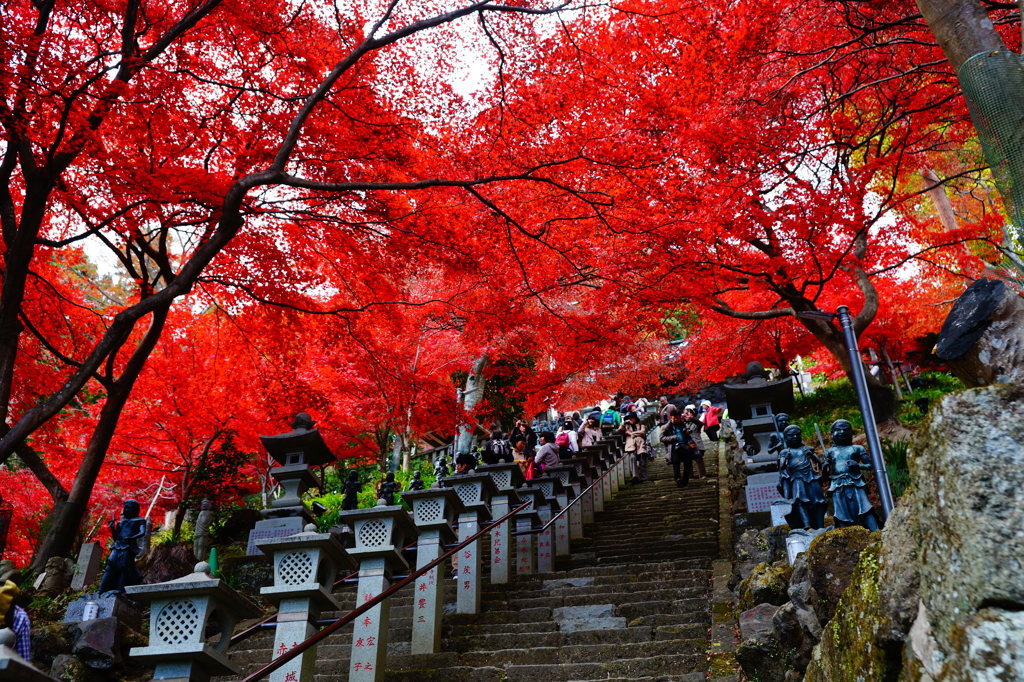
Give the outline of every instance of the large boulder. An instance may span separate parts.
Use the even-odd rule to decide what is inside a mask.
[[[914,521],[912,496],[908,493],[901,498],[900,503],[889,516],[882,531],[882,546],[879,558],[879,594],[878,598],[882,627],[878,634],[884,646],[897,646],[904,641],[918,613],[920,577],[917,565],[917,545],[913,533]]]
[[[789,599],[787,592],[789,584],[789,579],[793,572],[793,568],[784,562],[780,562],[775,565],[764,563],[760,564],[754,569],[749,577],[740,584],[739,593],[739,605],[741,609],[746,610],[765,603],[780,606]]]
[[[161,544],[153,547],[146,557],[145,563],[139,566],[145,584],[155,584],[177,579],[192,573],[197,562],[191,546],[184,544]]]
[[[913,489],[914,534],[919,548],[920,594],[926,605],[932,631],[940,648],[948,654],[960,647],[969,622],[978,610],[992,604],[1015,612],[1024,609],[1024,475],[1024,385],[996,385],[948,395],[932,410],[927,424],[911,447],[910,466]],[[1007,627],[1002,630],[1007,637],[1020,636],[1020,631]]]
[[[784,682],[787,668],[775,630],[774,619],[780,608],[770,604],[761,604],[740,614],[739,622],[741,641],[736,650],[736,657],[748,679],[755,679],[761,682]]]
[[[879,532],[871,532],[859,525],[831,530],[821,534],[812,541],[807,553],[808,578],[817,595],[815,611],[822,626],[831,620],[843,592],[849,584],[862,550],[868,545],[881,539]]]
[[[885,626],[879,605],[879,581],[881,544],[875,541],[860,552],[858,562],[833,616],[823,630],[821,641],[814,649],[806,674],[806,682],[833,682],[837,680],[856,680],[866,682],[894,679],[902,667],[902,646],[888,647],[879,645],[879,633]]]

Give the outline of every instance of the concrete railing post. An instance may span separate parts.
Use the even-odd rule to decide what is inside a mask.
[[[278,608],[272,658],[277,658],[318,631],[315,623],[323,610],[338,611],[341,607],[332,595],[333,586],[339,572],[356,568],[357,562],[348,555],[337,538],[328,533],[317,533],[315,525],[309,523],[301,534],[257,541],[257,545],[263,554],[272,554],[274,570],[274,586],[261,588],[261,595]],[[311,646],[270,675],[269,682],[313,682],[317,646]]]
[[[421,569],[444,553],[444,545],[455,541],[456,534],[452,527],[455,517],[464,512],[465,508],[455,491],[449,488],[434,487],[430,489],[402,493],[403,499],[413,507],[413,518],[420,533],[417,542],[417,569]],[[445,574],[443,563],[417,578],[413,607],[411,654],[431,654],[440,652],[444,578]]]
[[[521,467],[515,462],[507,463],[503,462],[497,464],[478,466],[477,473],[489,474],[498,491],[491,500],[491,510],[492,518],[501,518],[521,503],[515,490],[525,482]],[[510,527],[510,521],[504,521],[491,531],[491,556],[490,579],[491,584],[508,584],[510,576],[510,564],[512,563]]]
[[[155,666],[153,679],[198,682],[207,682],[213,676],[238,675],[240,669],[229,660],[226,652],[237,621],[261,616],[263,610],[218,579],[211,578],[209,563],[199,562],[193,574],[168,582],[127,587],[126,592],[136,601],[150,604],[150,638],[148,646],[131,648],[130,657]],[[220,632],[219,639],[212,646],[206,643],[208,625],[214,625]]]
[[[586,489],[593,483],[596,477],[594,470],[586,459],[581,457],[564,460],[564,465],[573,466],[581,480],[581,488]],[[583,524],[590,524],[594,523],[594,496],[592,491],[584,495],[580,503]]]
[[[467,509],[459,515],[459,539],[460,543],[479,532],[481,522],[485,523],[492,518],[489,508],[490,499],[499,492],[491,477],[486,474],[464,474],[443,479],[445,487],[453,488]],[[481,571],[480,540],[476,539],[460,551],[458,561],[457,593],[456,612],[475,614],[480,613],[481,593]]]
[[[400,506],[386,506],[382,499],[375,508],[354,510],[340,513],[339,518],[353,528],[356,544],[348,553],[359,561],[359,580],[356,595],[357,605],[367,602],[391,587],[391,575],[408,570],[408,565],[401,553],[402,548],[419,533],[406,511]],[[391,599],[383,600],[355,620],[352,637],[349,682],[378,682],[384,678],[390,619]]]

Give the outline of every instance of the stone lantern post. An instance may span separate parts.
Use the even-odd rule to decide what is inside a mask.
[[[418,536],[418,530],[402,506],[387,506],[383,500],[378,500],[377,507],[343,512],[339,514],[340,520],[354,528],[355,547],[346,551],[359,561],[359,578],[356,596],[356,605],[369,601],[391,587],[391,576],[408,570],[408,564],[402,555],[402,547]],[[356,619],[354,623],[350,663],[349,682],[379,682],[384,676],[390,618],[390,598],[384,600]]]
[[[316,525],[308,524],[302,534],[262,540],[257,543],[262,552],[272,555],[274,568],[274,586],[261,588],[261,594],[278,608],[272,658],[277,658],[318,631],[315,622],[323,610],[340,610],[340,606],[333,596],[333,586],[339,571],[357,568],[356,561],[348,555],[337,538],[328,533],[316,533]],[[317,647],[312,646],[270,675],[270,682],[313,682]]]
[[[310,488],[321,484],[311,467],[334,462],[337,458],[326,445],[308,414],[300,413],[292,423],[293,431],[284,434],[260,437],[262,444],[278,465],[270,469],[270,473],[284,489],[284,494],[261,513],[265,520],[257,522],[255,527],[250,533],[247,554],[258,554],[257,541],[265,539],[291,535],[302,532],[305,525],[313,522],[313,515],[301,499],[302,495]]]
[[[545,501],[541,489],[525,486],[518,491],[521,501],[528,501],[529,505],[525,509],[515,514],[516,526],[516,531],[523,534],[517,535],[516,571],[517,575],[528,575],[534,573],[534,542],[535,534],[528,534],[523,532],[531,530],[534,526],[542,523],[539,510]],[[546,534],[546,550],[543,541],[538,542],[538,555],[546,551],[549,565],[551,563],[550,530]],[[549,510],[547,519],[551,519]],[[550,565],[547,570],[551,570]]]
[[[515,491],[524,483],[525,478],[519,465],[515,462],[507,463],[503,462],[496,464],[479,466],[476,472],[490,475],[498,490],[491,500],[491,513],[493,518],[500,518],[522,503]],[[490,580],[491,584],[507,584],[509,580],[511,557],[510,521],[505,521],[494,528],[491,532],[491,563]]]
[[[544,473],[558,478],[566,492],[566,504],[572,499],[578,497],[582,491],[581,482],[575,467],[564,465],[556,467],[551,467]],[[579,499],[576,503],[571,505],[568,513],[569,517],[569,527],[570,539],[583,538],[582,507],[583,499]]]
[[[401,497],[412,506],[414,521],[420,533],[417,542],[417,571],[444,554],[444,546],[455,541],[456,534],[452,527],[457,516],[465,512],[465,507],[455,491],[449,488],[433,487],[425,490],[404,492]],[[413,607],[411,654],[431,654],[440,652],[441,636],[441,620],[443,603],[444,567],[441,563],[417,579]]]
[[[567,505],[568,494],[557,477],[545,476],[532,479],[527,482],[531,487],[535,487],[541,490],[545,498],[547,498],[552,511],[552,516]],[[553,536],[555,556],[566,556],[570,554],[569,544],[570,540],[568,512],[558,517],[553,526]]]
[[[597,475],[594,469],[590,464],[587,459],[580,457],[563,460],[564,465],[574,467],[581,480],[581,489],[585,489],[593,483]],[[581,507],[582,519],[584,524],[590,524],[594,523],[595,500],[593,491],[585,496],[581,501]]]
[[[240,671],[227,657],[226,652],[237,621],[262,616],[261,609],[220,580],[211,577],[209,564],[200,561],[195,567],[195,572],[185,577],[162,583],[126,587],[126,591],[134,600],[150,604],[150,646],[131,648],[130,657],[155,665],[153,680],[173,680],[177,682],[207,682],[213,676],[237,675]],[[213,645],[206,643],[206,631],[209,624],[215,625],[221,634]]]
[[[459,515],[459,542],[464,541],[478,532],[480,523],[490,521],[492,517],[489,507],[490,499],[499,492],[490,475],[477,473],[454,476],[443,479],[444,486],[454,489],[465,506],[467,510]],[[478,538],[461,550],[458,560],[459,572],[457,579],[457,596],[456,613],[479,613],[481,599],[480,542]]]

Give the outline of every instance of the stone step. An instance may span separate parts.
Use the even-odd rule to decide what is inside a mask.
[[[669,655],[619,660],[612,662],[578,663],[554,665],[518,665],[508,666],[505,670],[508,682],[572,682],[578,680],[595,680],[613,677],[623,677],[631,680],[646,676],[659,677],[666,671],[677,673],[686,673],[702,671],[707,669],[706,653]]]

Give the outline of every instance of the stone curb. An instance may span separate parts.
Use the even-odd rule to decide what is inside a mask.
[[[732,573],[733,529],[731,496],[728,483],[729,469],[727,462],[729,447],[725,439],[718,442],[719,526],[719,559],[713,562],[712,609],[712,625],[710,639],[710,679],[714,682],[740,682],[739,667],[735,657],[738,622],[733,592],[727,586]]]

